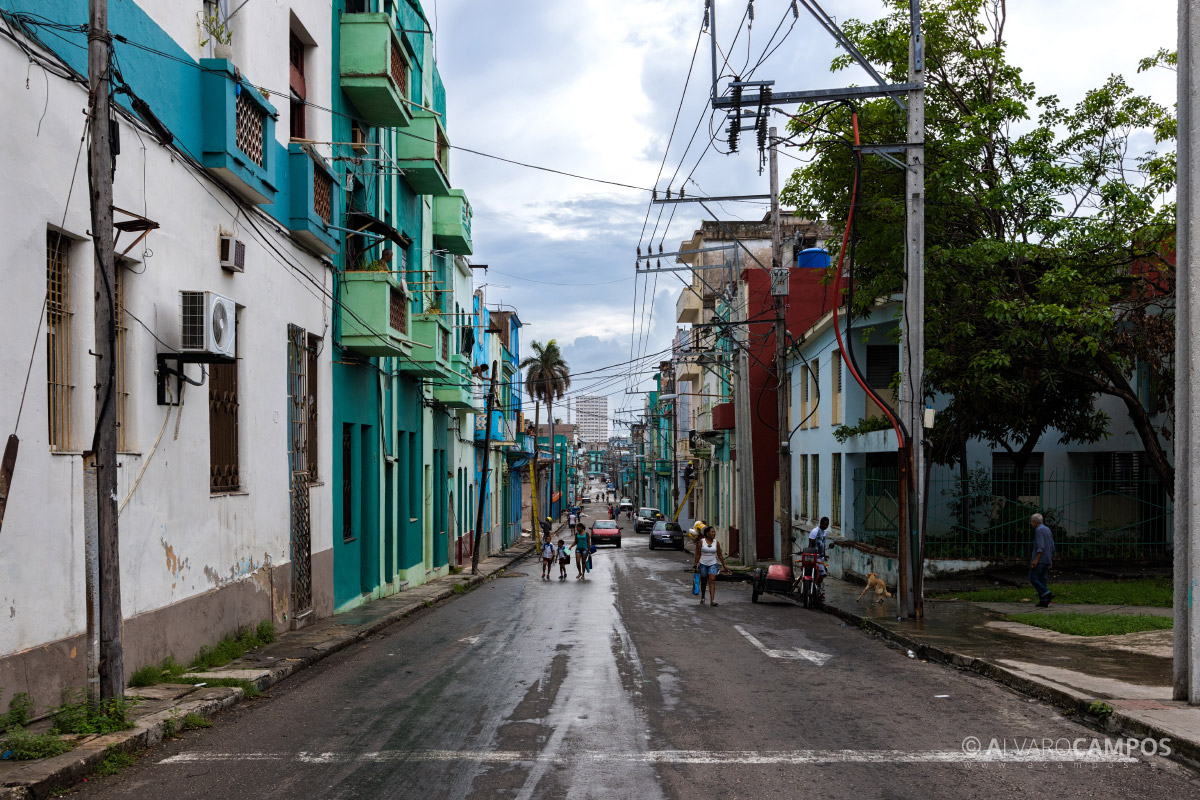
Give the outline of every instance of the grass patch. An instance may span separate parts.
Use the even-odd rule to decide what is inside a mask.
[[[8,729],[0,734],[0,753],[12,753],[9,757],[14,760],[35,760],[59,755],[73,749],[74,743],[62,739],[56,735],[48,733],[35,734],[18,727]]]
[[[95,769],[95,773],[102,776],[112,776],[117,774],[122,770],[136,763],[136,757],[130,753],[110,747],[107,749],[105,757]]]
[[[452,588],[452,593],[458,595],[463,594],[466,590],[466,586],[463,584],[455,584]]]
[[[242,630],[238,635],[224,639],[212,647],[203,647],[192,665],[186,666],[169,657],[158,666],[148,665],[141,667],[131,675],[130,687],[147,687],[166,682],[179,682],[186,673],[211,669],[222,666],[252,650],[274,642],[277,638],[274,622],[265,619],[255,627]]]
[[[118,698],[92,703],[82,689],[67,688],[63,692],[63,702],[53,713],[52,731],[56,733],[81,735],[92,734],[104,734],[132,728],[131,712],[136,701]]]
[[[180,730],[187,731],[185,730],[202,729],[212,727],[213,723],[208,719],[200,714],[195,712],[191,712],[183,716],[180,726]]]
[[[1172,629],[1174,621],[1169,617],[1141,615],[1057,613],[1025,613],[1009,615],[1007,619],[1037,627],[1077,636],[1097,636],[1116,635],[1143,631]]]
[[[1173,606],[1173,588],[1171,578],[1152,578],[1124,581],[1100,581],[1081,583],[1062,583],[1053,585],[1054,601],[1061,604],[1118,605],[1167,608]],[[1038,598],[1032,587],[995,587],[965,592],[939,593],[932,596],[937,599],[954,599],[978,602],[1036,602]]]

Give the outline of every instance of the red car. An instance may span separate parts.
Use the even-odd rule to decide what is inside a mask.
[[[619,548],[621,547],[621,531],[616,521],[612,520],[603,519],[594,521],[591,530],[592,542],[594,546],[598,546],[602,544],[612,544]]]

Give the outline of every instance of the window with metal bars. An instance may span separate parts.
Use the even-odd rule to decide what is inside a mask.
[[[306,138],[306,88],[304,64],[305,54],[305,48],[304,44],[295,33],[291,32],[289,36],[290,108],[290,134],[292,138]]]
[[[209,389],[210,453],[210,491],[217,494],[241,489],[239,455],[239,414],[238,367],[236,359],[233,363],[214,363],[207,365]]]
[[[800,466],[800,478],[799,482],[801,497],[800,496],[799,510],[802,515],[806,514],[808,507],[809,489],[808,466],[809,463],[807,455],[801,455],[799,460]]]
[[[842,501],[842,453],[832,453],[831,458],[831,502],[830,515],[832,527],[840,527],[842,515],[841,505]]]
[[[71,449],[71,422],[72,400],[70,332],[71,326],[69,256],[70,238],[54,231],[47,231],[47,292],[46,296],[47,400],[48,442],[51,452],[65,452]]]
[[[318,443],[320,436],[318,424],[319,378],[319,355],[321,348],[321,338],[313,334],[308,334],[306,352],[307,360],[307,415],[308,419],[307,456],[307,466],[310,485],[319,479]]]
[[[831,414],[831,424],[838,425],[843,423],[842,402],[843,382],[842,361],[841,352],[833,352],[831,356],[831,383],[832,395],[830,404]]]
[[[115,389],[118,445],[118,451],[128,452],[133,449],[133,437],[129,422],[129,401],[130,395],[127,376],[128,346],[128,327],[125,313],[126,269],[124,264],[118,263],[116,270],[116,299],[114,319],[116,327],[116,349],[115,353],[116,371]]]
[[[342,475],[342,523],[344,541],[352,541],[355,537],[354,533],[353,496],[353,454],[354,424],[345,422],[342,427],[341,457]]]
[[[801,429],[805,429],[809,427],[808,419],[809,407],[809,371],[807,366],[801,368],[800,373],[800,425]]]
[[[810,519],[815,520],[819,520],[821,516],[820,511],[820,495],[819,486],[820,480],[819,455],[814,453],[811,457],[811,462],[809,470],[810,478],[810,498],[811,502],[809,514]]]
[[[812,409],[808,425],[811,428],[819,427],[821,401],[819,383],[819,360],[814,357],[809,366],[811,383]]]

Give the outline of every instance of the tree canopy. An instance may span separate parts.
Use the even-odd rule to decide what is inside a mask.
[[[1058,430],[1063,442],[1094,442],[1104,437],[1108,419],[1096,404],[1097,394],[1113,395],[1123,401],[1148,457],[1169,492],[1174,475],[1159,435],[1169,436],[1169,424],[1155,428],[1155,413],[1170,412],[1173,399],[1175,112],[1135,92],[1120,75],[1112,75],[1073,105],[1038,91],[1006,57],[1004,0],[927,0],[922,4],[926,73],[926,392],[951,398],[931,437],[938,463],[957,461],[967,440],[977,438],[1009,451],[1020,466],[1048,428]],[[845,226],[855,169],[849,134],[854,110],[864,144],[905,141],[905,114],[889,99],[803,109],[788,126],[809,159],[787,180],[781,197],[803,213]],[[904,268],[904,177],[901,170],[874,155],[861,159],[855,232],[853,313],[864,313],[874,298],[902,291]],[[908,80],[908,0],[889,0],[889,15],[872,22],[849,20],[843,29],[864,55],[894,82]],[[1174,67],[1174,54],[1164,50],[1142,62],[1139,69]],[[852,64],[844,54],[832,62],[835,73]]]

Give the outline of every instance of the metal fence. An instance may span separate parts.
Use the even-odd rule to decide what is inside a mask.
[[[1173,511],[1171,500],[1156,476],[1106,471],[1066,476],[1029,471],[1024,476],[978,468],[963,476],[941,471],[931,476],[928,494],[925,556],[940,559],[1028,559],[1033,538],[1028,518],[1040,512],[1055,536],[1058,559],[1131,559],[1165,557],[1171,554]],[[856,469],[853,474],[854,539],[895,552],[897,537],[897,479],[895,469]]]

